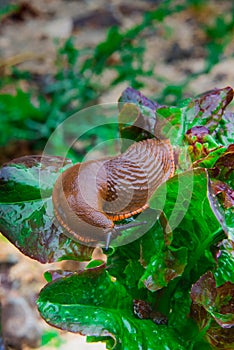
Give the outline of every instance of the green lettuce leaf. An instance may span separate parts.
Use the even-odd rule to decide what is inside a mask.
[[[168,138],[173,146],[183,146],[184,141],[186,118],[186,107],[174,107],[176,106],[171,107],[165,106],[157,109],[157,121],[155,129],[155,133],[157,137],[161,139]]]
[[[52,202],[52,191],[54,183],[61,172],[71,165],[71,161],[63,159],[59,157],[49,157],[30,156],[17,159],[2,166],[0,170],[0,231],[20,250],[26,255],[43,263],[56,261],[62,259],[90,260],[93,249],[88,247],[82,246],[75,242],[68,239],[63,230],[55,221]]]
[[[185,267],[187,263],[187,247],[182,247],[177,249],[170,248],[164,251],[158,251],[158,253],[153,255],[149,263],[146,268],[146,270],[140,280],[146,287],[148,289],[152,291],[156,291],[166,286],[172,280],[177,277],[182,275]]]
[[[50,324],[59,328],[80,334],[92,336],[91,340],[102,340],[107,342],[107,348],[112,349],[125,349],[133,350],[142,348],[147,349],[185,349],[172,329],[164,325],[157,325],[150,320],[142,320],[135,317],[133,311],[133,300],[122,285],[108,274],[105,270],[91,271],[88,269],[82,273],[62,278],[50,283],[41,290],[37,303],[39,311],[44,319]]]
[[[210,202],[209,179],[206,169],[199,168],[174,176],[156,190],[150,201],[150,206],[157,210],[163,210],[168,220],[169,233],[172,230],[173,236],[171,245],[175,248],[179,249],[182,247],[186,247],[188,251],[188,260],[185,272],[189,274],[192,269],[197,270],[197,274],[202,274],[211,263],[209,252],[211,246],[216,239],[220,239],[220,235],[224,237],[221,225],[214,212]],[[208,255],[206,256],[206,251]]]
[[[157,108],[157,121],[155,130],[156,134],[159,138],[169,138],[171,142],[174,146],[182,146],[188,135],[198,131],[201,136],[206,131],[204,135],[206,139],[201,143],[208,142],[209,148],[217,146],[217,140],[220,140],[220,136],[218,133],[218,128],[221,121],[229,129],[224,132],[230,136],[231,124],[224,115],[225,108],[233,100],[233,90],[230,86],[222,89],[215,89],[207,92],[196,98],[186,100],[179,106],[175,106],[171,107],[165,106]],[[215,138],[211,138],[210,134],[214,134]],[[196,148],[196,152],[200,151]]]
[[[219,245],[219,250],[217,253],[217,260],[218,266],[215,272],[214,273],[216,284],[219,288],[222,284],[229,281],[230,282],[234,284],[234,242],[231,241],[226,239],[222,241]]]
[[[198,167],[207,168],[214,168],[215,164],[220,157],[221,156],[226,153],[227,147],[223,147],[221,146],[209,152],[208,153],[206,156],[194,162],[193,165],[194,168]]]
[[[234,113],[225,111],[217,129],[216,133],[216,137],[222,145],[228,145],[232,143],[233,143],[234,135],[234,125],[233,121],[234,117]]]

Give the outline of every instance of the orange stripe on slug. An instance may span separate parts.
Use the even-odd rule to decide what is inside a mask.
[[[123,214],[107,215],[110,219],[114,221],[118,221],[126,219],[131,217],[142,212],[143,211],[148,208],[148,204],[145,204],[144,206],[136,210]]]

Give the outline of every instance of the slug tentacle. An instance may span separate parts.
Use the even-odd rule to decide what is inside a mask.
[[[90,244],[95,244],[105,240],[108,248],[111,237],[120,231],[120,227],[114,223],[132,216],[141,212],[148,207],[148,201],[158,186],[174,174],[174,164],[172,147],[169,141],[163,140],[149,139],[134,144],[129,147],[126,152],[115,157],[110,157],[99,160],[94,160],[74,165],[61,174],[56,182],[53,192],[53,202],[55,215],[60,225],[66,230],[66,234],[73,239],[81,243]],[[122,229],[127,229],[128,224]]]

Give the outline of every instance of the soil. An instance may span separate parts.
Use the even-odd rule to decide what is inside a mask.
[[[54,70],[54,62],[56,50],[55,38],[61,43],[73,34],[78,47],[95,47],[100,41],[104,40],[108,29],[112,25],[118,25],[124,30],[141,21],[142,16],[145,11],[156,8],[160,1],[146,0],[137,0],[133,2],[129,0],[75,0],[33,0],[31,1],[16,1],[20,6],[20,11],[2,19],[0,26],[0,74],[7,74],[9,67],[17,66],[43,76]],[[45,283],[43,273],[48,269],[61,267],[61,264],[43,265],[26,257],[0,235],[0,299],[2,303],[2,325],[4,334],[9,341],[13,349],[29,349],[34,348],[46,350],[55,349],[57,344],[40,347],[40,337],[43,332],[54,331],[39,316],[35,308],[35,303],[38,293]],[[175,83],[181,81],[190,74],[201,70],[204,66],[206,52],[204,48],[205,37],[201,26],[219,14],[228,13],[230,2],[209,1],[209,5],[202,6],[199,10],[195,8],[166,18],[165,24],[146,38],[147,47],[145,64],[155,62],[155,73]],[[231,55],[234,51],[234,38],[225,50],[221,62],[215,66],[208,75],[202,75],[190,82],[187,93],[188,96],[198,94],[216,87],[234,86],[234,59]],[[62,350],[83,349],[105,349],[104,344],[85,344],[85,338],[80,336],[59,331],[59,338],[63,342],[57,347]],[[20,142],[19,144],[7,147],[3,151],[6,158],[14,158],[21,155],[30,153],[30,145]],[[103,95],[98,102],[116,102],[120,94],[128,84],[122,83]],[[142,92],[151,96],[159,92],[164,83],[148,79]],[[2,0],[0,4],[0,8],[10,1]],[[108,75],[102,78],[108,79]]]

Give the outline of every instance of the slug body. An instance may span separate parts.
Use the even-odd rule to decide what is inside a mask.
[[[110,157],[99,160],[95,160],[79,163],[69,168],[59,176],[55,184],[52,197],[53,201],[55,215],[59,223],[66,231],[67,236],[81,243],[90,244],[94,245],[107,239],[108,234],[115,232],[118,228],[115,222],[132,216],[143,211],[148,205],[148,201],[158,186],[174,174],[174,167],[173,152],[171,144],[166,140],[161,141],[154,139],[149,139],[134,144],[129,147],[126,152],[115,157]]]

